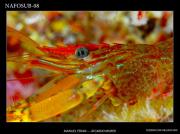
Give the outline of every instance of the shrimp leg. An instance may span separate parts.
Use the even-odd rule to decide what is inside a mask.
[[[63,78],[57,82],[55,82],[58,79],[54,80],[53,80],[48,83],[51,87],[49,89],[49,86],[45,85],[47,87],[43,87],[43,92],[42,90],[26,100],[19,102],[15,105],[8,108],[6,109],[10,109],[7,112],[7,116],[12,116],[14,113],[14,118],[8,118],[8,121],[30,121],[42,121],[49,118],[66,111],[76,106],[81,103],[84,97],[83,94],[74,91],[74,87],[81,81],[74,75]],[[16,115],[20,110],[21,115]],[[24,113],[27,109],[28,111],[29,112]],[[23,117],[27,117],[24,120]],[[19,117],[19,118],[16,117],[20,116]],[[54,82],[56,83],[55,85]],[[22,114],[27,114],[25,115]],[[27,118],[28,115],[28,120]]]

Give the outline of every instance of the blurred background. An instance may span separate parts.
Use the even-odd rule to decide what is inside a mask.
[[[103,42],[110,43],[114,42],[121,43],[130,43],[128,42],[137,43],[153,43],[171,37],[173,33],[173,12],[169,11],[63,11],[65,12],[59,11],[23,11],[7,11],[7,25],[24,32],[28,34],[31,38],[39,43],[44,44],[54,45],[59,43],[63,43],[67,44],[72,43],[98,43]]]

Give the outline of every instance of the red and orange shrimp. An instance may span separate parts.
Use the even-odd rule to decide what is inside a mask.
[[[81,44],[62,46],[54,48],[42,47],[32,40],[28,38],[23,34],[13,29],[8,27],[8,36],[16,36],[21,41],[20,48],[27,53],[23,53],[17,64],[13,56],[8,58],[6,62],[13,62],[15,66],[24,65],[28,68],[40,68],[44,70],[49,70],[48,73],[49,81],[44,83],[33,95],[24,100],[19,101],[15,104],[7,108],[7,121],[43,121],[49,119],[62,121],[66,121],[69,119],[71,121],[97,121],[106,120],[107,117],[103,117],[110,109],[112,113],[116,114],[119,121],[152,121],[150,120],[157,121],[162,117],[172,114],[171,104],[164,113],[158,109],[162,106],[161,101],[164,99],[171,103],[171,98],[169,101],[169,95],[172,99],[172,89],[173,77],[172,73],[173,59],[173,39],[158,43],[149,45],[147,44],[114,44],[110,45],[105,43],[97,44]],[[134,109],[143,110],[146,108],[143,115],[129,115]],[[154,100],[158,101],[158,106],[153,105],[151,109],[149,109],[149,101]],[[149,110],[153,110],[157,115],[150,115]],[[128,115],[124,116],[123,110],[125,110]],[[20,77],[16,77],[18,81],[22,81]],[[122,112],[116,112],[121,108]],[[31,81],[34,76],[30,77]],[[159,94],[156,94],[158,89]]]

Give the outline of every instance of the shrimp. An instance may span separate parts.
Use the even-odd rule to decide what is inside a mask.
[[[25,68],[36,68],[48,71],[50,80],[41,86],[39,88],[36,92],[27,98],[19,100],[14,104],[7,107],[7,122],[24,122],[51,121],[146,121],[159,121],[163,118],[172,115],[172,107],[173,101],[172,97],[173,89],[173,40],[172,38],[165,41],[153,44],[117,44],[119,43],[109,44],[104,43],[98,44],[70,44],[66,46],[52,47],[42,46],[32,40],[17,30],[8,27],[7,32],[8,37],[13,36],[17,37],[21,42],[20,48],[22,48],[24,52],[20,54],[20,58],[16,64],[16,59],[12,56],[7,58],[7,62],[13,62],[14,66],[23,65],[24,63]],[[164,101],[169,105],[163,105]],[[38,76],[34,76],[33,77],[38,78]]]

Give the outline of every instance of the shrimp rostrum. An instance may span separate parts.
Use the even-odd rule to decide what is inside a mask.
[[[108,44],[104,43],[98,44],[69,44],[65,46],[49,47],[40,45],[22,33],[8,26],[7,31],[7,37],[16,37],[21,42],[20,47],[23,52],[17,56],[12,56],[7,57],[7,68],[10,63],[21,68],[40,69],[47,72],[48,81],[41,85],[32,95],[25,99],[22,99],[8,106],[7,107],[7,121],[10,122],[14,121],[17,122],[56,121],[74,121],[72,122],[82,121],[93,122],[91,121],[120,122],[157,122],[170,117],[173,113],[173,39],[171,38],[165,41],[152,44]],[[34,75],[33,78],[40,79],[39,77]]]

